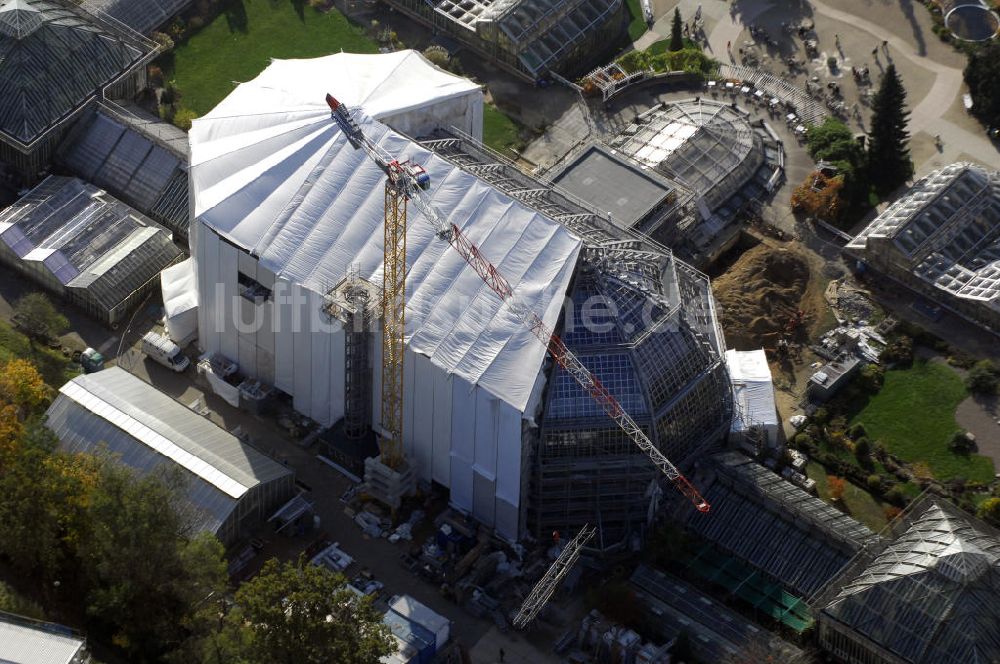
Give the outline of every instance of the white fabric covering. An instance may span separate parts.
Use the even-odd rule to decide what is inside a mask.
[[[184,261],[169,267],[161,272],[161,285],[165,314],[165,325],[168,336],[180,345],[185,345],[197,335],[198,313],[198,292],[193,258]]]
[[[747,430],[751,426],[762,425],[767,433],[768,441],[774,444],[778,423],[773,382],[765,351],[760,349],[752,351],[727,350],[725,358],[733,386],[737,409],[733,419],[732,430],[737,433]]]
[[[323,80],[286,73],[287,90],[245,83],[191,129],[191,172],[196,218],[231,243],[259,257],[261,267],[311,293],[318,311],[322,296],[354,266],[371,282],[381,284],[384,174],[360,151],[353,149],[329,116]],[[508,312],[461,255],[436,236],[433,227],[411,206],[409,213],[406,338],[411,351],[427,356],[433,364],[486,390],[524,413],[546,348]],[[581,243],[564,228],[372,120],[360,118],[365,131],[389,152],[420,162],[432,177],[431,197],[435,205],[470,236],[549,325],[555,325]],[[236,257],[229,243],[220,245],[217,270],[228,271]],[[221,353],[237,358],[236,340],[222,338]],[[219,283],[220,279],[199,279],[199,283]],[[330,399],[314,393],[314,401]]]

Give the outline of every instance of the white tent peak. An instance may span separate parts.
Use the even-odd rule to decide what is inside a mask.
[[[379,119],[426,105],[481,90],[480,86],[467,79],[442,70],[413,49],[382,54],[338,53],[313,59],[274,59],[269,66],[254,79],[240,85],[238,89],[269,90],[284,95],[286,103],[281,108],[313,108],[326,110],[325,94],[329,93],[348,106],[362,108],[371,117]],[[234,93],[222,101],[207,117],[229,116],[236,107],[239,114],[247,113],[243,95]]]

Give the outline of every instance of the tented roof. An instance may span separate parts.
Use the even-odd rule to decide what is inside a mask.
[[[822,612],[906,661],[916,664],[991,664],[1000,660],[1000,541],[996,532],[955,508],[936,499],[914,519],[908,530],[889,546],[855,579],[844,587]]]
[[[117,29],[69,3],[52,0],[0,0],[0,134],[22,145],[29,144],[91,97],[100,89],[141,62],[156,47],[137,36]]]
[[[221,236],[256,255],[267,269],[287,280],[324,295],[352,269],[373,283],[382,283],[384,174],[362,151],[354,150],[331,118],[324,97],[333,86],[328,68],[316,69],[315,61],[296,61],[276,77],[270,67],[260,79],[240,86],[206,117],[196,120],[191,131],[191,169],[196,218]],[[435,365],[474,383],[523,412],[546,348],[513,316],[458,253],[435,235],[435,229],[410,205],[407,239],[408,255],[406,341],[412,351],[428,356]],[[514,286],[523,301],[554,327],[580,250],[580,240],[558,224],[359,112],[361,128],[387,152],[422,164],[431,177],[430,200],[475,242]],[[383,113],[393,110],[383,85],[372,85],[369,93],[352,93]],[[396,107],[414,102],[397,94]]]
[[[309,59],[272,60],[271,64],[253,80],[242,84],[212,111],[211,116],[230,115],[236,110],[241,114],[253,114],[255,107],[290,111],[322,106],[326,110],[324,99],[327,91],[349,106],[363,108],[367,114],[376,120],[481,90],[480,86],[466,78],[454,75],[435,66],[415,50],[403,50],[384,54],[337,53],[332,55]],[[247,102],[251,106],[241,108]]]
[[[216,531],[235,507],[238,500],[255,486],[288,476],[291,471],[242,443],[234,436],[133,375],[117,367],[112,367],[99,372],[78,376],[63,386],[47,413],[47,425],[60,439],[62,448],[71,452],[93,452],[104,444],[109,452],[120,455],[122,463],[146,474],[165,464],[173,464],[185,470],[190,477],[188,498],[200,511],[200,524],[205,530]]]
[[[738,406],[738,415],[744,426],[761,425],[778,425],[772,378],[765,351],[760,349],[752,351],[726,350],[726,361],[733,387],[734,397]]]

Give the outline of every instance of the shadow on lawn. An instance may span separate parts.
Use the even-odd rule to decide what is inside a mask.
[[[244,4],[244,0],[228,0],[223,11],[225,15],[228,26],[231,32],[239,32],[244,34],[248,32],[248,17]]]

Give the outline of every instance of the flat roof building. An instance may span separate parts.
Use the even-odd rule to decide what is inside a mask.
[[[123,320],[147,293],[158,285],[160,271],[178,260],[182,254],[173,242],[171,233],[96,187],[75,178],[50,176],[23,197],[0,213],[0,261],[19,271],[49,290],[63,296],[105,324],[114,325]]]
[[[91,14],[72,3],[58,0],[0,0],[0,162],[5,162],[19,180],[32,185],[43,176],[56,146],[81,112],[101,98],[124,98],[132,95],[145,85],[145,66],[158,50],[155,44],[114,21]]]
[[[726,351],[725,357],[734,393],[734,415],[731,433],[737,436],[756,438],[753,432],[756,428],[761,438],[760,443],[773,448],[777,446],[779,423],[776,406],[773,381],[765,351],[761,349],[753,351],[739,351],[732,349]]]
[[[612,222],[625,228],[635,228],[644,232],[659,227],[668,217],[678,214],[681,207],[691,196],[685,189],[669,180],[661,174],[635,162],[608,148],[598,144],[590,144],[575,155],[551,177],[552,181],[564,190],[609,215]]]
[[[83,638],[70,629],[61,625],[26,618],[0,611],[0,661],[4,664],[89,664],[91,660]]]
[[[285,503],[294,493],[294,476],[292,471],[243,443],[232,434],[133,375],[115,366],[99,372],[78,376],[64,385],[47,412],[46,424],[60,440],[60,448],[68,452],[95,452],[102,448],[117,456],[122,463],[144,476],[163,466],[179,468],[189,480],[186,497],[192,509],[191,516],[196,530],[214,533],[227,546],[269,517],[272,511]]]
[[[954,163],[935,171],[914,183],[907,193],[882,212],[847,245],[847,250],[868,265],[988,330],[1000,334],[1000,172],[968,163]]]

